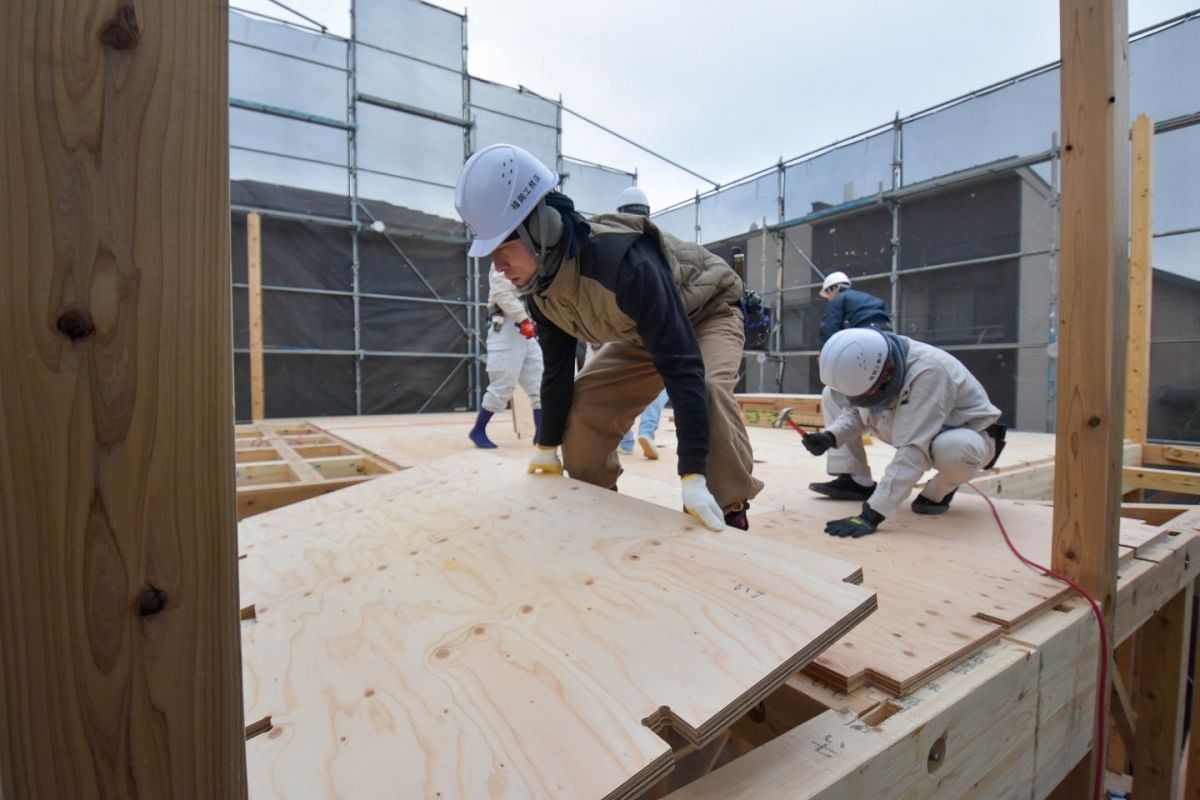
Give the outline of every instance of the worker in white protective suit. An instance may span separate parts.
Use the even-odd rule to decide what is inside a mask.
[[[831,390],[822,406],[825,430],[805,435],[803,445],[817,457],[832,449],[826,467],[835,480],[811,484],[809,489],[832,498],[863,501],[862,514],[829,522],[825,531],[831,535],[859,537],[873,532],[905,502],[924,473],[931,468],[937,471],[911,505],[913,513],[938,515],[947,511],[957,488],[994,464],[1004,446],[1005,426],[997,424],[1002,412],[990,402],[982,385],[959,360],[942,350],[907,337],[867,328],[854,328],[835,333],[823,347],[820,357],[820,378]],[[878,483],[873,482],[860,435],[867,431],[895,447],[897,452]]]
[[[506,408],[518,382],[530,398],[535,422],[535,439],[541,424],[541,383],[543,375],[543,355],[536,337],[536,327],[512,282],[493,267],[489,269],[489,307],[491,324],[488,330],[486,370],[490,381],[475,423],[468,436],[478,448],[494,448],[498,446],[486,436],[486,427],[493,414]]]

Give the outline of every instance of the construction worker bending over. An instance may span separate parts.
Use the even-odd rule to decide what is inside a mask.
[[[488,330],[486,367],[489,383],[474,426],[468,436],[479,448],[494,448],[498,446],[486,436],[486,427],[493,414],[507,407],[518,381],[530,398],[535,422],[535,434],[541,423],[541,406],[540,395],[543,372],[542,350],[535,339],[536,328],[512,282],[493,267],[489,271],[489,306],[491,325]]]
[[[834,402],[823,402],[825,430],[804,436],[803,445],[817,457],[831,450],[826,470],[837,478],[829,482],[811,484],[809,489],[832,498],[863,501],[862,514],[829,522],[825,531],[831,535],[857,537],[874,532],[883,521],[894,514],[929,468],[937,471],[910,506],[918,514],[944,514],[958,487],[994,464],[1004,446],[1005,426],[997,424],[1002,412],[991,404],[982,385],[955,357],[933,346],[888,332],[859,328],[838,332],[821,348],[820,376]],[[896,454],[877,484],[873,482],[860,435],[867,430],[896,448]]]
[[[822,346],[838,331],[849,328],[868,327],[886,331],[892,331],[891,321],[883,301],[871,294],[853,289],[850,278],[843,272],[832,272],[824,279],[820,295],[829,302],[820,324],[820,342]]]
[[[500,144],[478,151],[463,166],[456,189],[456,208],[475,236],[469,252],[473,257],[491,255],[494,264],[529,300],[545,359],[542,424],[529,472],[562,473],[564,465],[572,477],[606,488],[614,487],[621,472],[616,446],[636,416],[665,386],[675,409],[683,506],[712,530],[747,526],[746,508],[763,484],[752,476],[753,455],[733,392],[742,356],[744,333],[740,308],[741,280],[725,262],[702,248],[662,232],[644,216],[606,213],[585,222],[567,196],[553,191],[559,177],[522,148]],[[604,344],[574,378],[574,356],[577,339]]]

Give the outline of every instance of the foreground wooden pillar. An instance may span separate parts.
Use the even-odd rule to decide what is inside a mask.
[[[1053,567],[1079,581],[1101,604],[1111,622],[1115,599],[1121,481],[1126,332],[1127,328],[1128,150],[1127,8],[1124,0],[1060,0],[1062,165],[1059,346],[1057,371],[1056,448],[1053,536]],[[1103,759],[1103,742],[1098,742],[1092,758]]]
[[[225,4],[197,0],[45,3],[19,0],[0,11],[0,447],[0,796],[7,798],[237,798],[245,795],[233,477],[227,113],[227,20]]]
[[[1143,444],[1147,441],[1151,328],[1152,276],[1151,251],[1152,238],[1153,152],[1154,125],[1150,118],[1143,114],[1137,117],[1132,128],[1132,196],[1129,274],[1129,319],[1127,345],[1127,373],[1125,407],[1125,438]]]

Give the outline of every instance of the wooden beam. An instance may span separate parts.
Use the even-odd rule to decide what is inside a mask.
[[[1121,517],[1138,519],[1153,525],[1161,525],[1165,524],[1193,506],[1180,504],[1132,503],[1122,503],[1121,510]]]
[[[1100,604],[1110,621],[1115,607],[1124,415],[1124,370],[1128,307],[1128,119],[1127,9],[1125,0],[1060,0],[1062,182],[1056,425],[1056,450],[1052,566],[1079,582]],[[1104,743],[1099,741],[1092,754],[1093,764],[1104,761]]]
[[[1142,447],[1142,453],[1141,460],[1143,464],[1149,464],[1173,466],[1187,466],[1200,467],[1200,447],[1146,443]]]
[[[67,0],[55,4],[6,3],[0,33],[0,324],[0,786],[4,798],[242,798],[246,796],[234,487],[229,245],[227,16],[224,4],[192,0],[95,3]]]
[[[269,427],[264,425],[263,432],[265,437],[283,460],[289,464],[298,480],[306,482],[310,482],[323,480],[323,476],[318,472],[281,436]]]
[[[1200,636],[1193,643],[1193,684],[1190,720],[1190,729],[1186,744],[1185,753],[1186,765],[1184,775],[1184,800],[1200,800],[1200,690],[1196,686],[1195,679],[1200,670],[1200,647]],[[1193,584],[1193,599],[1200,583]]]
[[[1140,443],[1146,443],[1148,420],[1152,287],[1151,246],[1152,172],[1154,126],[1150,118],[1143,113],[1135,119],[1132,130],[1132,200],[1129,275],[1129,321],[1127,341],[1127,363],[1125,405],[1125,438]]]
[[[1124,695],[1124,707],[1129,709],[1128,717],[1131,723],[1133,718],[1131,702],[1128,691],[1136,688],[1136,677],[1134,663],[1136,635],[1132,635],[1119,646],[1115,647],[1111,667],[1114,673],[1114,695],[1120,693]],[[1110,714],[1109,729],[1110,737],[1107,750],[1107,770],[1118,775],[1127,775],[1129,771],[1129,763],[1132,744],[1132,725],[1127,733],[1121,733],[1116,720],[1117,714]],[[1114,701],[1112,707],[1116,712],[1117,706]]]
[[[1193,495],[1200,495],[1200,473],[1176,470],[1141,467],[1123,467],[1123,484],[1126,489],[1151,489]]]
[[[1127,324],[1127,159],[1128,123],[1127,12],[1124,0],[1060,0],[1062,144],[1063,175],[1060,286],[1054,546],[1054,567],[1076,579],[1111,612],[1115,590],[1117,526],[1120,489],[1124,359]]]
[[[1192,589],[1190,584],[1147,622],[1138,638],[1136,660],[1140,681],[1134,693],[1137,733],[1132,745],[1133,779],[1133,797],[1176,798],[1178,794],[1188,647],[1191,630]]]
[[[251,516],[305,500],[370,480],[377,476],[366,475],[362,476],[325,480],[318,482],[299,482],[244,486],[237,491],[237,519],[241,520]]]
[[[1131,696],[1127,691],[1119,671],[1113,669],[1109,702],[1110,715],[1119,733],[1121,741],[1128,747],[1135,741],[1136,719],[1136,714]]]
[[[248,212],[247,217],[247,248],[249,323],[251,414],[253,421],[259,421],[265,418],[265,407],[262,310],[261,231],[261,220],[258,212]]]

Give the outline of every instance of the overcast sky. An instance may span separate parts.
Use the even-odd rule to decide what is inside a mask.
[[[607,0],[601,4],[556,0],[472,0],[467,3],[435,0],[434,4],[468,15],[469,70],[476,76],[558,97],[570,107],[721,183],[891,120],[1058,59],[1058,3],[1051,0],[942,0],[805,2],[801,0]],[[639,173],[639,182],[658,209],[711,186],[564,114],[563,154]],[[1194,9],[1199,0],[1129,0],[1130,32]],[[348,0],[283,0],[341,35],[349,35]],[[288,13],[268,0],[235,0],[232,5],[288,19]]]

